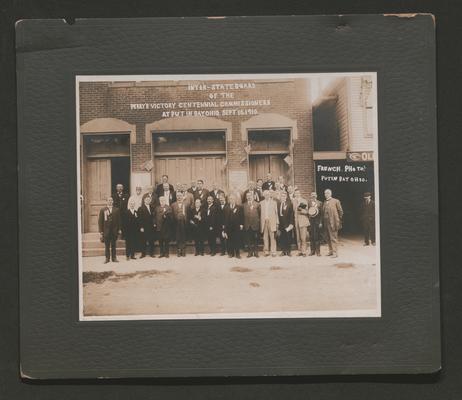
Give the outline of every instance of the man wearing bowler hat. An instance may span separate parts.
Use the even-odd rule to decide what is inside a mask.
[[[364,245],[369,247],[369,244],[375,245],[375,204],[373,200],[370,192],[364,193],[362,204],[361,203],[360,215],[364,236]]]

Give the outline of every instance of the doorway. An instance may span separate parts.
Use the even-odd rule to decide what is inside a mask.
[[[115,191],[115,187],[119,183],[123,184],[126,191],[130,192],[130,175],[131,171],[130,162],[130,148],[129,135],[123,134],[107,134],[101,135],[89,134],[85,134],[82,141],[83,147],[82,180],[82,194],[83,200],[82,204],[83,232],[98,232],[98,218],[100,209],[106,205],[107,197],[111,196]]]

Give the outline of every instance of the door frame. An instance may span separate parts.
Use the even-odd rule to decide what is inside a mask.
[[[289,155],[293,158],[294,157],[293,152],[293,135],[293,129],[290,127],[259,127],[257,128],[247,127],[245,132],[246,134],[246,139],[247,147],[249,144],[249,131],[260,131],[283,130],[289,130],[289,146],[287,152],[283,151],[275,151],[271,150],[265,151],[257,151],[253,152],[250,150],[247,154],[247,168],[248,182],[250,179],[250,156],[255,155],[281,155],[285,154]],[[290,171],[291,171],[289,175],[293,185],[295,185],[295,175],[293,167],[289,166]]]
[[[86,164],[88,158],[93,159],[107,159],[119,157],[127,157],[127,154],[123,153],[117,154],[100,155],[87,157],[86,153],[84,137],[96,135],[128,135],[130,139],[131,139],[131,131],[126,131],[122,132],[81,132],[80,135],[80,186],[81,200],[79,206],[81,209],[81,229],[83,234],[86,231],[87,223],[85,216],[87,203],[86,202],[86,178],[87,168]],[[130,178],[132,173],[132,140],[129,141],[129,153],[128,157],[130,158]],[[130,179],[130,185],[132,185],[132,179]],[[131,194],[131,186],[129,189]]]

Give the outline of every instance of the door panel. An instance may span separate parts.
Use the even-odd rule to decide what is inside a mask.
[[[85,167],[85,182],[84,203],[85,215],[84,232],[98,232],[98,219],[99,211],[106,203],[107,197],[111,195],[111,159],[87,159]]]
[[[249,164],[250,176],[253,181],[255,181],[260,178],[265,180],[267,172],[270,172],[273,176],[274,179],[281,175],[285,177],[285,182],[291,182],[291,178],[289,172],[289,168],[287,164],[284,159],[287,155],[251,155],[249,158]]]
[[[218,155],[216,156],[182,156],[160,157],[155,157],[155,181],[160,183],[161,176],[165,174],[169,176],[169,182],[175,185],[178,183],[185,183],[189,186],[192,180],[204,179],[206,187],[210,187],[213,182],[217,182],[221,187],[225,187],[226,183],[224,169],[222,168],[224,160],[224,155]]]

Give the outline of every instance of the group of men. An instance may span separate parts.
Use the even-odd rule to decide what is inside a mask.
[[[296,242],[299,256],[315,255],[320,256],[321,238],[322,232],[329,249],[328,256],[337,257],[338,232],[342,226],[343,211],[340,201],[334,198],[330,189],[324,190],[325,202],[318,201],[316,192],[313,192],[308,200],[302,197],[301,192],[295,187],[285,185],[281,176],[276,182],[272,180],[272,175],[268,174],[265,183],[261,179],[256,182],[250,182],[248,189],[243,192],[232,190],[227,194],[214,183],[209,190],[205,188],[203,180],[197,180],[188,188],[183,184],[177,184],[175,189],[168,181],[168,176],[162,176],[162,182],[156,187],[143,194],[141,186],[136,187],[136,193],[129,197],[121,184],[117,184],[115,194],[107,199],[107,205],[99,211],[99,231],[101,235],[101,241],[105,243],[105,263],[112,261],[117,262],[116,251],[116,240],[120,234],[125,239],[127,260],[136,259],[135,252],[141,252],[140,259],[149,256],[154,257],[154,244],[158,241],[160,257],[169,257],[170,244],[173,240],[176,245],[176,253],[178,257],[185,257],[187,240],[194,242],[196,256],[204,256],[207,246],[210,256],[218,254],[239,258],[243,248],[247,249],[247,257],[259,257],[258,244],[263,237],[263,255],[276,257],[278,244],[281,251],[280,256],[291,256],[292,243]],[[368,202],[368,211],[372,204]],[[310,251],[308,255],[308,240]]]

